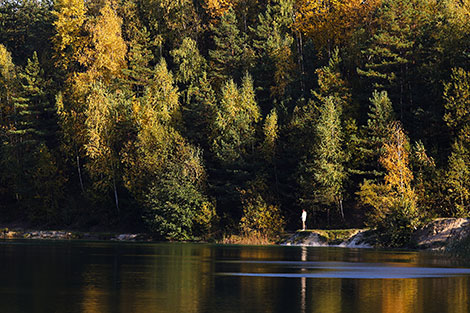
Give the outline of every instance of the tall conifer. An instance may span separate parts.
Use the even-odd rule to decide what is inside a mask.
[[[359,173],[366,176],[369,179],[377,179],[384,175],[383,169],[379,162],[379,159],[383,149],[383,142],[389,137],[390,125],[394,120],[394,114],[391,102],[386,91],[374,91],[371,98],[369,99],[370,103],[369,108],[367,124],[363,126],[363,131],[364,137],[358,142],[360,151],[359,153],[360,163],[360,168]]]
[[[211,27],[211,31],[213,32],[213,38],[215,46],[213,50],[209,50],[210,64],[210,74],[216,86],[218,87],[222,86],[224,82],[230,79],[234,79],[236,81],[241,78],[244,69],[244,65],[248,61],[246,56],[244,56],[244,46],[245,38],[240,32],[237,26],[237,18],[234,10],[230,8],[221,16],[217,24]]]
[[[343,137],[341,122],[341,110],[339,107],[339,100],[332,96],[325,99],[319,106],[319,117],[316,129],[316,135],[318,144],[315,150],[315,157],[314,166],[312,174],[314,178],[315,184],[313,191],[314,199],[322,205],[331,206],[335,206],[344,220],[343,202],[344,182],[346,178],[346,171],[343,164],[345,163],[346,159],[342,149]]]
[[[13,98],[15,102],[14,106],[15,110],[14,118],[15,128],[10,132],[14,135],[18,137],[18,144],[23,145],[23,149],[31,149],[40,142],[45,142],[50,135],[47,131],[51,131],[51,122],[53,107],[46,92],[47,82],[44,77],[44,74],[40,66],[36,53],[34,53],[31,60],[29,59],[25,68],[18,76],[19,80],[19,89],[17,95]]]

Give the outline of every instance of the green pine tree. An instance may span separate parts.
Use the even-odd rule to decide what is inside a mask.
[[[294,40],[290,33],[290,26],[292,25],[293,5],[292,1],[281,0],[267,5],[266,11],[258,15],[258,27],[250,29],[254,34],[253,46],[255,50],[257,63],[254,71],[257,82],[261,90],[261,97],[266,98],[265,101],[271,104],[270,98],[279,101],[283,101],[288,91],[288,88],[295,78],[295,71],[294,56],[291,48]]]
[[[457,140],[452,146],[452,151],[449,157],[447,174],[446,179],[447,190],[449,199],[452,206],[452,215],[462,217],[468,216],[470,214],[469,209],[470,187],[470,161],[468,149],[466,146]]]
[[[362,132],[363,136],[358,143],[359,148],[358,155],[360,170],[355,172],[368,179],[375,179],[380,178],[384,175],[384,171],[379,162],[380,155],[383,153],[382,149],[383,143],[389,136],[390,125],[394,120],[394,114],[392,104],[386,91],[374,91],[370,100],[367,124],[363,126]]]
[[[449,128],[454,138],[454,143],[451,148],[451,153],[448,160],[448,166],[446,182],[448,195],[451,204],[454,208],[454,214],[459,215],[468,215],[468,200],[470,187],[468,179],[468,174],[470,166],[469,151],[470,153],[470,128],[469,124],[470,118],[469,110],[470,100],[470,73],[460,68],[453,69],[450,82],[444,84],[444,106],[446,110],[444,120]]]
[[[15,110],[14,119],[15,128],[11,132],[17,139],[17,143],[24,146],[25,152],[34,147],[40,142],[45,142],[50,135],[48,132],[51,122],[53,108],[47,94],[47,82],[44,77],[44,74],[40,66],[36,53],[34,53],[32,59],[29,59],[23,72],[18,73],[19,83],[19,89],[17,94],[13,99],[15,103],[14,106]]]
[[[410,84],[409,85],[411,72],[413,52],[415,41],[413,30],[413,25],[418,22],[417,13],[415,6],[415,0],[387,0],[382,3],[377,13],[377,22],[381,26],[378,30],[371,38],[369,43],[362,52],[364,56],[367,60],[363,67],[357,71],[362,77],[366,78],[367,85],[375,89],[384,90],[388,91],[395,105],[397,105],[401,120],[405,114],[408,119],[410,102],[412,102]]]
[[[217,111],[213,127],[213,152],[218,158],[221,161],[229,164],[235,162],[243,161],[243,158],[254,151],[256,125],[260,118],[260,113],[259,108],[256,102],[253,86],[253,81],[250,75],[245,75],[241,88],[238,88],[236,84],[233,80],[228,81],[223,88],[219,107]]]
[[[25,66],[29,57],[36,51],[42,62],[43,69],[51,66],[51,44],[50,39],[54,34],[52,9],[53,5],[52,1],[29,0],[23,1],[2,1],[0,4],[0,42],[9,50],[12,55],[14,63],[19,66]]]
[[[339,49],[334,49],[327,65],[315,71],[318,77],[318,86],[317,90],[313,92],[313,94],[319,102],[325,102],[330,97],[335,97],[338,102],[337,107],[340,110],[339,115],[349,113],[347,116],[350,118],[354,115],[354,113],[351,107],[351,94],[346,82],[341,72],[340,65],[342,61],[339,53]]]
[[[155,51],[157,56],[162,57],[166,53],[163,51],[170,51],[180,46],[183,39],[189,37],[194,39],[198,38],[203,30],[201,23],[201,18],[197,11],[199,8],[197,2],[190,0],[180,0],[176,1],[170,0],[144,0],[138,2],[139,12],[146,23],[151,34],[151,38],[155,38],[159,43],[159,51]]]
[[[444,92],[443,94],[445,111],[444,120],[451,131],[454,138],[459,137],[462,139],[466,138],[466,130],[470,121],[470,73],[461,68],[453,68],[450,81],[444,84]],[[470,142],[467,138],[465,141],[470,148]]]
[[[206,61],[200,53],[196,41],[190,38],[184,38],[181,44],[178,48],[171,51],[174,61],[178,66],[178,70],[176,76],[176,81],[180,83],[187,84],[193,84],[197,82],[206,68]]]
[[[215,117],[210,126],[211,132],[211,144],[207,162],[211,192],[216,198],[220,210],[219,215],[228,218],[223,223],[238,223],[242,214],[240,195],[240,191],[246,189],[248,184],[256,176],[252,161],[255,155],[257,142],[256,131],[261,117],[259,108],[256,102],[252,78],[247,74],[243,80],[242,86],[238,87],[234,80],[229,80],[222,89],[221,97],[215,111]]]
[[[6,176],[11,178],[11,184],[19,204],[24,210],[29,220],[35,223],[57,222],[59,218],[59,202],[63,196],[63,190],[64,178],[57,167],[55,158],[49,150],[48,145],[53,146],[56,141],[55,136],[57,122],[55,118],[54,111],[48,92],[49,82],[45,79],[43,71],[40,66],[36,53],[35,52],[23,70],[18,73],[18,86],[15,94],[12,98],[14,105],[14,111],[12,115],[13,124],[9,134],[11,140],[5,152],[9,155],[5,160],[9,172]],[[55,191],[51,190],[50,186],[56,186]]]
[[[123,69],[124,77],[121,78],[121,82],[122,88],[127,89],[136,94],[136,96],[141,97],[145,89],[145,86],[150,83],[152,76],[152,72],[151,65],[154,60],[154,56],[152,52],[153,45],[150,38],[150,34],[145,26],[140,27],[142,28],[132,27],[132,36],[130,39],[129,50],[126,57],[127,58],[128,68]]]
[[[241,78],[251,61],[247,47],[245,45],[246,39],[237,26],[237,18],[235,13],[231,7],[222,15],[216,25],[211,25],[211,29],[215,46],[213,50],[209,50],[209,60],[210,76],[217,88],[222,86],[224,82],[230,79],[237,81]]]
[[[341,124],[341,110],[338,105],[340,101],[332,96],[325,99],[319,106],[319,115],[315,129],[317,144],[312,153],[314,157],[312,161],[303,163],[304,171],[300,181],[303,191],[302,201],[304,206],[310,210],[315,207],[317,211],[321,208],[326,208],[327,214],[327,218],[329,219],[330,208],[336,207],[342,219],[344,220],[343,200],[344,196],[344,183],[347,175],[343,164],[347,161],[343,151],[343,136]]]
[[[190,38],[185,38],[179,47],[180,48],[175,49],[170,52],[177,67],[175,78],[176,82],[179,83],[182,89],[183,97],[183,106],[189,110],[191,105],[191,98],[194,92],[195,93],[199,86],[199,82],[203,74],[206,75],[206,71],[207,66],[206,61],[200,53],[196,43],[197,42]]]
[[[203,148],[203,150],[208,151],[211,145],[212,130],[211,129],[216,117],[217,103],[216,94],[212,88],[208,78],[206,72],[203,72],[197,83],[188,90],[189,99],[182,112],[185,125],[185,133],[187,138],[194,144]]]
[[[301,187],[300,201],[302,206],[309,210],[313,209],[319,213],[326,210],[328,222],[331,208],[336,207],[342,219],[344,220],[343,200],[347,173],[344,166],[348,160],[348,155],[343,130],[343,109],[348,108],[351,102],[350,92],[342,76],[339,66],[341,61],[338,50],[335,50],[328,64],[316,71],[318,79],[318,89],[312,92],[314,98],[309,101],[308,105],[304,107],[301,118],[298,122],[304,130],[302,134],[304,149],[298,171],[298,182]],[[307,141],[305,139],[309,132],[315,134],[313,138]]]

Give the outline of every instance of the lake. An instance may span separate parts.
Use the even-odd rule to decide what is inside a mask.
[[[470,264],[437,254],[418,252],[384,251],[362,249],[267,246],[238,246],[172,243],[145,243],[26,241],[0,241],[0,313],[59,313],[76,312],[97,313],[126,312],[133,313],[186,312],[319,312],[323,313],[344,312],[414,312],[470,312]]]

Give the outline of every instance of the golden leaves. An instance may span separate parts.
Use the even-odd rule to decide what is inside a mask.
[[[265,119],[263,127],[264,138],[263,149],[268,160],[268,161],[272,161],[275,153],[276,142],[279,136],[278,115],[276,110],[272,108],[272,110]]]
[[[8,81],[14,78],[14,66],[11,55],[7,50],[1,43],[0,45],[0,83],[4,83],[4,81]]]
[[[209,15],[212,19],[215,19],[225,14],[225,13],[229,8],[233,7],[237,4],[237,0],[204,0],[204,7]]]
[[[111,120],[110,107],[113,100],[109,94],[104,89],[102,85],[98,85],[93,88],[91,93],[87,98],[87,106],[86,115],[87,117],[85,122],[87,129],[89,140],[85,147],[87,151],[87,155],[92,159],[96,159],[102,157],[109,157],[110,153],[108,133],[111,131],[113,121]]]
[[[400,123],[395,122],[390,125],[390,137],[384,144],[384,154],[380,159],[380,163],[384,166],[387,171],[385,178],[386,183],[397,191],[399,195],[404,196],[411,188],[411,182],[414,178],[409,166],[409,143]]]
[[[53,39],[57,65],[66,70],[71,71],[70,76],[73,76],[77,68],[73,68],[74,62],[86,67],[87,78],[92,81],[96,78],[101,78],[107,80],[120,75],[121,69],[125,67],[125,56],[127,52],[127,46],[122,37],[122,20],[113,8],[110,1],[106,1],[96,17],[87,15],[87,9],[83,0],[61,0],[56,4],[56,8],[53,13],[56,17],[54,24],[56,30],[56,34]]]
[[[353,31],[366,20],[368,16],[377,6],[380,0],[371,0],[367,1],[361,0],[328,0],[324,1],[310,0],[299,0],[295,23],[293,26],[294,29],[311,37],[318,48],[326,47],[330,48],[338,45],[348,40]]]
[[[181,118],[180,109],[179,94],[177,86],[175,85],[172,73],[168,71],[166,61],[162,58],[160,62],[155,68],[153,81],[155,82],[148,89],[147,96],[151,104],[159,114],[160,121],[164,124],[173,124],[178,122]]]
[[[106,82],[113,77],[120,77],[121,71],[125,66],[125,58],[127,51],[127,46],[123,39],[121,30],[122,20],[107,1],[101,10],[99,17],[96,22],[90,25],[90,30],[92,46],[84,56],[81,63],[88,66],[88,72],[90,72],[92,77],[96,76],[103,78]]]
[[[366,180],[361,186],[360,190],[357,194],[363,204],[371,206],[373,210],[369,217],[370,221],[374,224],[379,223],[383,223],[388,215],[393,211],[402,213],[412,219],[417,217],[417,197],[414,189],[412,186],[413,174],[409,165],[409,141],[400,123],[395,121],[389,124],[389,136],[383,144],[383,154],[379,160],[382,165],[387,171],[384,179],[386,183],[374,183]],[[410,220],[413,228],[415,225],[416,220]]]
[[[84,47],[84,39],[81,34],[82,28],[86,20],[86,13],[85,2],[82,0],[57,0],[53,13],[56,18],[54,25],[56,30],[56,34],[53,39],[54,46],[57,65],[67,70],[70,66],[72,62],[77,61],[78,53]]]

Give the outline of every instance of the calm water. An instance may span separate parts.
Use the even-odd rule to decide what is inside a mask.
[[[342,312],[414,312],[470,312],[470,265],[437,255],[412,252],[393,252],[334,248],[258,247],[188,244],[138,244],[70,242],[0,241],[0,313],[55,313],[78,312],[97,313],[120,312],[138,313],[181,312],[317,312],[325,313]]]

